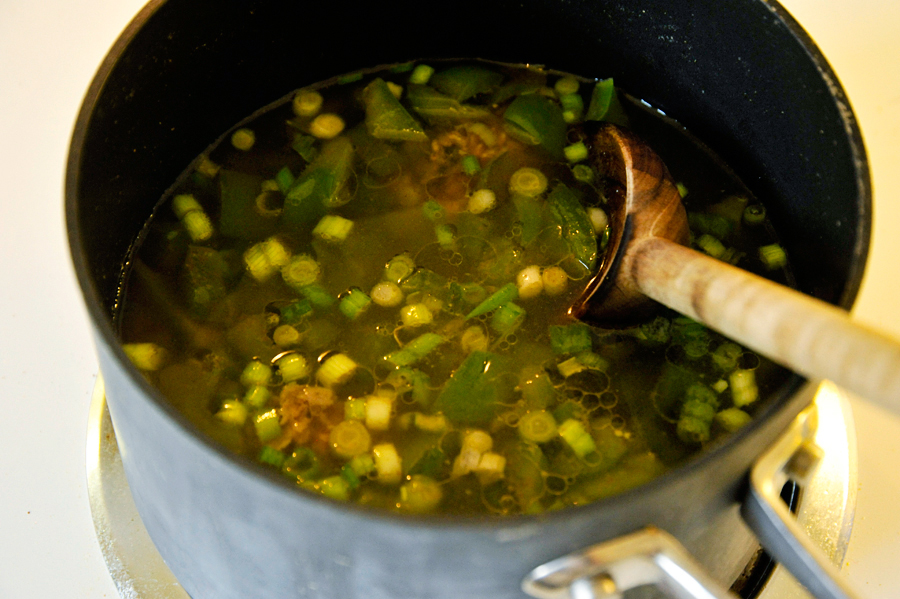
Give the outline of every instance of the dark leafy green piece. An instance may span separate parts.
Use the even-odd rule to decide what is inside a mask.
[[[484,67],[472,65],[463,65],[449,68],[434,74],[429,80],[429,84],[439,91],[456,100],[462,102],[480,94],[491,92],[503,82],[503,76],[499,73]]]
[[[566,130],[567,126],[564,119],[561,106],[550,98],[537,94],[520,95],[508,106],[504,114],[504,122],[507,132],[516,139],[530,145],[540,145],[555,159],[564,159],[563,149],[566,143]]]
[[[449,379],[435,402],[435,409],[441,411],[449,420],[465,425],[484,425],[494,416],[500,399],[506,396],[505,387],[501,379],[503,372],[498,355],[482,351],[474,351],[466,358]]]
[[[377,78],[367,85],[363,91],[363,99],[366,111],[366,126],[369,133],[375,138],[393,141],[427,141],[428,137],[421,125],[402,105],[392,92],[384,80]]]
[[[553,220],[560,226],[563,237],[576,259],[581,262],[589,269],[593,269],[596,263],[598,252],[597,239],[589,218],[576,193],[563,184],[558,184],[550,193],[547,199]]]

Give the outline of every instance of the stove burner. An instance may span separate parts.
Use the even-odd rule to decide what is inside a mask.
[[[90,407],[87,449],[87,467],[89,499],[100,548],[121,599],[190,599],[155,548],[137,512],[125,476],[112,424],[106,405],[103,379],[98,375]],[[797,515],[799,523],[835,564],[840,565],[847,549],[856,503],[857,473],[856,441],[849,401],[844,393],[832,384],[824,381],[817,389],[814,402],[819,420],[815,441],[824,451],[824,456],[808,485],[802,490],[789,482],[781,496]],[[742,599],[810,599],[808,593],[781,567],[760,550],[731,589]]]

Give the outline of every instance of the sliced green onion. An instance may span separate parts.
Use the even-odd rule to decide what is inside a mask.
[[[408,366],[422,359],[446,340],[442,335],[435,333],[426,333],[414,339],[402,348],[386,356],[386,360],[397,366]]]
[[[425,64],[419,64],[413,69],[409,77],[409,83],[422,85],[427,84],[434,72],[434,68]]]
[[[786,252],[784,250],[779,244],[770,244],[759,248],[759,257],[767,269],[772,270],[784,267],[787,262]]]
[[[310,368],[306,359],[302,355],[292,352],[281,357],[275,362],[281,375],[282,381],[286,383],[298,380],[307,376],[310,372]]]
[[[339,301],[338,307],[342,314],[351,320],[357,319],[368,307],[372,300],[365,292],[357,288],[351,288],[348,292],[341,297]]]
[[[679,438],[686,443],[695,444],[703,443],[709,440],[710,436],[710,423],[704,420],[692,417],[682,417],[678,422],[676,431]]]
[[[347,459],[368,452],[371,444],[371,439],[369,431],[365,425],[359,420],[344,420],[335,426],[329,435],[329,444],[332,450],[337,456]]]
[[[399,305],[404,300],[404,295],[398,284],[388,281],[382,281],[374,286],[370,293],[370,297],[375,304],[384,307],[394,307]]]
[[[752,204],[745,208],[742,215],[742,219],[744,223],[750,226],[756,226],[762,224],[766,218],[766,212],[765,207],[760,204]]]
[[[469,198],[467,204],[467,210],[474,214],[481,214],[493,210],[497,205],[497,201],[496,194],[491,189],[477,189]]]
[[[689,191],[687,187],[686,187],[683,183],[679,182],[675,184],[681,198],[685,198],[688,195]]]
[[[172,203],[174,212],[184,226],[192,240],[196,242],[205,241],[211,238],[214,231],[208,216],[196,200],[192,194],[179,194],[174,197]]]
[[[318,458],[313,450],[308,447],[300,447],[293,451],[291,455],[287,457],[283,465],[282,470],[285,475],[290,477],[299,481],[307,480],[318,475],[320,468]]]
[[[696,241],[697,246],[707,254],[714,258],[721,258],[726,250],[725,246],[716,238],[709,234],[702,234]]]
[[[564,152],[566,160],[571,163],[576,163],[585,160],[588,156],[588,151],[586,145],[580,141],[564,147]]]
[[[323,113],[315,117],[309,126],[309,133],[315,138],[328,140],[336,137],[345,129],[345,123],[340,116],[332,113]]]
[[[286,456],[280,451],[270,446],[263,446],[259,454],[258,458],[261,463],[268,464],[280,469],[282,468],[286,460]]]
[[[584,114],[584,102],[580,94],[573,93],[569,94],[561,95],[559,99],[563,110],[563,117],[566,123],[572,124],[581,121]]]
[[[473,470],[482,485],[487,485],[502,479],[503,478],[506,465],[506,458],[501,454],[489,451],[481,455],[478,463]]]
[[[330,387],[344,383],[352,377],[358,367],[357,363],[343,353],[338,353],[330,356],[322,363],[316,374],[317,380],[325,386]]]
[[[261,409],[266,405],[271,397],[271,393],[266,386],[258,385],[249,388],[246,392],[243,400],[246,405],[256,409]]]
[[[376,395],[371,395],[366,398],[365,405],[365,425],[369,430],[376,431],[386,431],[390,426],[390,422],[393,409],[393,401],[391,397]]]
[[[292,101],[292,109],[297,116],[306,117],[311,117],[316,115],[321,109],[323,102],[323,97],[318,91],[312,90],[300,90],[294,97]]]
[[[593,183],[595,179],[595,175],[594,171],[590,166],[583,164],[574,164],[571,169],[574,178],[578,181],[589,184]]]
[[[363,420],[365,417],[365,399],[361,398],[349,398],[344,405],[344,416],[345,420]]]
[[[318,280],[320,275],[320,268],[319,264],[312,256],[305,254],[301,254],[291,258],[289,262],[281,268],[282,276],[286,284],[294,288],[298,288],[307,285],[311,284]]]
[[[419,474],[410,477],[410,481],[400,486],[400,509],[415,513],[423,513],[432,511],[439,505],[443,497],[443,488],[441,484],[426,476]]]
[[[256,416],[254,423],[258,438],[262,443],[266,443],[278,437],[281,433],[281,429],[277,412],[275,409],[273,409]]]
[[[245,128],[240,128],[233,133],[231,137],[231,142],[232,146],[241,151],[247,151],[251,149],[255,143],[255,134],[251,129]]]
[[[756,401],[759,395],[754,370],[747,370],[739,369],[732,372],[729,376],[729,382],[734,406],[740,408],[748,405]]]
[[[395,447],[392,443],[381,443],[372,448],[372,452],[374,459],[377,480],[382,483],[391,485],[399,483],[402,478],[402,470],[400,457]]]
[[[454,247],[456,242],[456,227],[453,225],[445,223],[435,225],[435,232],[438,242],[441,247],[446,249]]]
[[[407,253],[403,253],[395,256],[386,264],[384,274],[384,279],[398,284],[411,275],[412,275],[416,268],[415,260]]]
[[[239,401],[235,400],[227,400],[222,405],[218,412],[216,412],[215,417],[222,422],[232,426],[239,427],[243,425],[247,419],[248,413],[246,406]]]
[[[536,265],[532,265],[523,269],[517,274],[516,281],[518,292],[518,298],[523,299],[529,299],[540,295],[543,290],[543,284],[540,267]]]
[[[522,167],[513,173],[509,182],[509,190],[512,195],[521,195],[533,198],[540,195],[547,189],[548,183],[547,177],[538,169],[530,167]]]
[[[128,358],[138,369],[146,371],[155,371],[160,369],[166,362],[168,358],[168,353],[166,349],[154,343],[135,343],[123,344],[122,348]]]
[[[544,443],[556,437],[558,430],[557,424],[551,413],[544,410],[537,410],[528,413],[521,417],[517,426],[519,435],[525,440],[537,443]]]
[[[416,303],[404,307],[401,311],[401,320],[404,326],[416,327],[431,324],[434,318],[432,311],[423,303]]]
[[[353,221],[337,215],[325,215],[319,222],[312,231],[313,235],[319,238],[327,241],[338,242],[344,241],[349,234],[353,226]]]
[[[715,422],[727,432],[734,432],[746,425],[752,420],[751,416],[740,408],[732,407],[719,412],[715,417]]]
[[[573,418],[569,418],[559,426],[558,431],[562,438],[578,457],[583,458],[592,453],[596,453],[597,449],[596,444],[593,438],[588,432],[580,421]]]
[[[543,269],[542,276],[543,289],[547,294],[552,296],[559,295],[565,292],[568,286],[569,277],[565,270],[557,266],[554,266]]]
[[[245,367],[240,376],[240,383],[246,387],[269,384],[272,374],[272,370],[270,366],[258,360],[251,360]]]
[[[349,499],[350,495],[350,486],[347,480],[339,475],[324,478],[317,485],[318,490],[325,496],[335,500],[344,501]]]

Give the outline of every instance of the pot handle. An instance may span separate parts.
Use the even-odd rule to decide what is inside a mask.
[[[522,583],[522,591],[537,599],[621,599],[624,592],[639,586],[654,585],[674,599],[737,599],[735,595],[711,578],[674,537],[654,527],[649,528],[599,544],[546,563],[532,570]],[[781,490],[788,479],[805,488],[823,453],[814,441],[818,423],[818,411],[814,404],[802,412],[773,446],[753,466],[750,476],[750,488],[741,508],[741,514],[756,535],[764,549],[818,599],[858,599],[857,594],[819,547],[811,541],[781,498]]]
[[[821,459],[822,449],[813,441],[817,425],[817,413],[812,405],[802,412],[779,439],[754,465],[751,471],[749,492],[741,507],[741,515],[768,554],[784,566],[816,599],[856,599],[860,597],[819,546],[812,542],[780,496],[783,485],[791,479],[803,489]]]
[[[634,533],[592,546],[582,551],[564,556],[537,567],[523,580],[522,591],[537,599],[621,599],[625,591],[644,585],[655,585],[674,599],[738,599],[734,595],[709,576],[702,567],[673,536],[655,527],[649,527]]]

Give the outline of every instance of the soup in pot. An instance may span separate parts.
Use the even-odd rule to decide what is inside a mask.
[[[692,320],[661,308],[651,321],[626,329],[600,329],[575,321],[567,312],[603,259],[608,231],[607,198],[617,191],[591,159],[592,130],[603,120],[631,128],[653,145],[670,167],[688,210],[694,247],[720,259],[790,284],[787,261],[760,204],[734,175],[677,123],[616,89],[611,79],[593,80],[539,68],[474,61],[404,64],[346,76],[299,90],[241,122],[195,160],[162,200],[136,243],[125,272],[120,323],[125,352],[153,385],[199,429],[233,452],[250,457],[306,490],[379,508],[418,513],[531,514],[590,502],[644,483],[749,422],[758,397],[786,377],[784,370]]]

